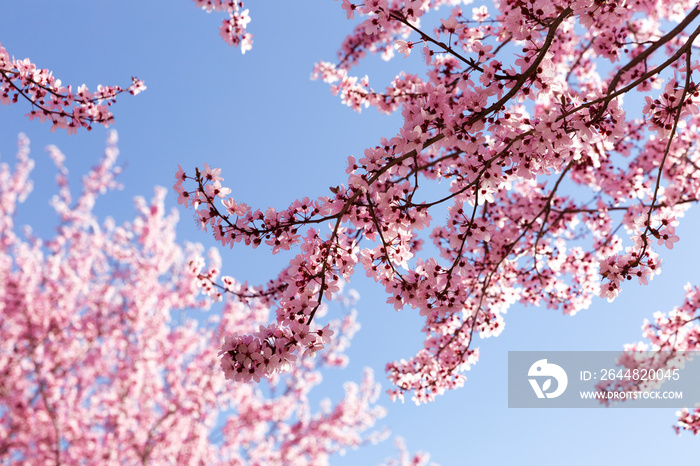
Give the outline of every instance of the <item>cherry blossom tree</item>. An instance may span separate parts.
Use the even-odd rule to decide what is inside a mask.
[[[31,190],[29,141],[21,135],[14,170],[5,163],[0,166],[0,309],[0,461],[4,464],[265,464],[326,464],[332,454],[382,439],[384,432],[371,429],[385,410],[375,404],[379,388],[369,371],[360,383],[346,383],[343,396],[333,404],[328,399],[315,411],[309,398],[310,391],[321,382],[321,370],[346,365],[345,350],[358,327],[353,310],[323,326],[324,336],[332,337],[316,357],[274,362],[285,366],[286,374],[269,377],[264,384],[225,381],[217,365],[217,348],[224,333],[254,333],[268,321],[270,309],[267,300],[250,287],[224,277],[229,290],[219,312],[206,319],[212,300],[199,294],[204,250],[200,244],[179,245],[175,239],[176,212],[164,212],[165,188],[157,188],[153,200],[135,199],[136,217],[120,225],[110,218],[100,223],[92,211],[100,193],[117,187],[116,134],[111,132],[104,158],[83,179],[82,191],[76,196],[69,185],[63,154],[54,146],[47,149],[58,169],[57,182],[59,190],[51,202],[60,220],[54,238],[36,238],[29,229],[18,234],[13,215]],[[210,250],[206,277],[216,276],[217,253]],[[182,321],[183,312],[190,310],[201,317]],[[342,297],[351,306],[349,293]]]
[[[692,1],[537,1],[505,0],[469,8],[457,0],[369,0],[359,4],[344,0],[338,4],[355,27],[340,46],[336,62],[318,62],[312,76],[327,83],[344,104],[357,111],[371,106],[384,113],[401,112],[403,126],[357,156],[348,156],[347,183],[330,188],[329,196],[293,200],[287,209],[254,208],[235,197],[235,190],[225,186],[221,168],[178,169],[175,186],[181,205],[195,209],[197,220],[223,245],[270,246],[273,254],[294,248],[298,255],[258,294],[270,300],[278,318],[256,334],[229,334],[222,349],[222,367],[229,380],[248,380],[280,373],[280,366],[261,363],[261,355],[274,354],[281,360],[315,352],[327,344],[325,332],[311,330],[319,309],[359,267],[383,287],[396,310],[412,309],[424,317],[425,343],[415,356],[386,365],[394,399],[409,395],[419,404],[464,384],[464,372],[479,359],[476,337],[498,336],[504,329],[504,313],[514,303],[546,306],[572,315],[588,307],[597,295],[612,302],[630,279],[645,285],[662,269],[657,247],[672,249],[679,238],[674,231],[684,213],[700,196],[698,90],[696,49],[698,6]],[[368,54],[378,54],[390,61],[397,52],[405,57],[422,52],[424,65],[413,72],[404,70],[382,90],[370,85],[370,78],[350,74]],[[664,336],[672,333],[678,348],[697,348],[696,305],[694,300],[671,317],[659,317],[646,331],[658,351]],[[680,427],[697,432],[698,411],[680,413]],[[205,276],[205,288],[215,299],[230,286]],[[447,209],[447,221],[435,222],[430,212]],[[212,10],[223,2],[197,2]],[[442,194],[435,195],[436,182],[442,182]]]
[[[368,0],[363,3],[341,0],[337,13],[356,23],[333,61],[318,62],[312,74],[356,112],[371,107],[382,113],[400,112],[403,122],[396,134],[386,136],[358,156],[348,154],[347,183],[331,187],[328,196],[292,200],[287,209],[252,208],[225,185],[221,167],[178,168],[175,187],[180,205],[196,210],[196,219],[223,245],[270,246],[273,253],[294,249],[298,253],[280,273],[264,286],[242,288],[230,277],[218,277],[218,262],[192,262],[190,273],[210,298],[258,303],[274,312],[274,321],[259,320],[256,328],[221,329],[227,335],[219,352],[221,369],[232,384],[275,379],[337,342],[332,325],[318,325],[326,301],[333,299],[359,266],[384,288],[395,310],[419,313],[424,319],[425,345],[412,357],[386,365],[393,398],[425,403],[465,382],[464,374],[478,359],[477,337],[498,336],[505,327],[504,314],[512,304],[541,305],[572,315],[588,307],[597,296],[613,301],[631,279],[645,285],[662,269],[658,247],[671,249],[680,239],[675,231],[684,213],[700,196],[698,100],[696,41],[700,11],[693,1],[507,0],[472,7],[459,0]],[[666,349],[671,339],[676,350],[697,348],[697,293],[690,288],[684,305],[644,326],[653,350]],[[198,7],[227,14],[220,31],[223,39],[245,52],[251,49],[250,17],[242,2],[194,1]],[[369,77],[351,74],[370,53],[394,61],[422,53],[421,66],[401,72],[382,89],[371,86]],[[20,91],[31,86],[15,60],[3,59],[4,80],[21,79],[7,95],[24,96],[48,118],[38,94]],[[678,428],[698,432],[700,410],[680,411]],[[433,219],[447,211],[444,223]]]

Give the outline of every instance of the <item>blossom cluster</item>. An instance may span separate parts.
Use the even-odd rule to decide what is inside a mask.
[[[312,327],[312,319],[320,308],[323,296],[330,300],[342,287],[341,277],[348,278],[357,259],[354,255],[355,246],[336,231],[335,240],[322,241],[314,229],[310,229],[304,240],[308,246],[304,256],[300,255],[292,261],[283,278],[272,282],[268,287],[269,293],[249,289],[249,296],[282,301],[282,305],[277,312],[277,322],[261,327],[253,335],[228,336],[220,351],[222,367],[227,378],[238,380],[258,380],[282,371],[296,359],[296,354],[313,355],[327,345],[333,332],[329,327],[317,328]],[[186,191],[183,184],[189,178],[181,168],[176,175],[175,189],[179,196],[177,202],[197,208],[197,219],[204,228],[211,227],[216,238],[224,244],[240,242],[256,247],[264,242],[275,252],[286,250],[302,240],[289,225],[298,222],[319,223],[319,203],[305,199],[298,201],[285,211],[279,212],[269,208],[264,214],[225,196],[231,191],[221,185],[220,169],[212,169],[206,164],[203,171],[197,170],[193,178],[198,188],[194,191]],[[217,300],[221,295],[220,289],[239,294],[229,277],[222,278],[223,285],[218,288],[212,284],[217,275],[209,271],[201,285]],[[200,277],[203,263],[193,271]]]
[[[14,59],[0,44],[0,102],[4,105],[17,103],[21,99],[30,102],[32,110],[26,115],[32,120],[36,119],[42,122],[48,121],[52,123],[51,130],[64,129],[70,134],[74,134],[81,128],[91,129],[93,123],[108,126],[113,123],[114,117],[109,107],[115,102],[118,95],[125,92],[135,95],[146,89],[143,81],[132,77],[132,84],[125,89],[118,86],[106,86],[98,85],[96,90],[92,91],[83,84],[74,90],[72,86],[64,86],[60,80],[56,79],[48,69],[40,69],[28,59]]]
[[[228,18],[223,20],[220,29],[220,35],[226,43],[232,46],[239,47],[243,55],[247,51],[252,49],[253,39],[253,35],[247,32],[247,27],[251,20],[248,9],[244,9],[244,5],[242,1],[232,0],[194,0],[198,7],[209,13],[213,11],[220,11],[228,14]]]

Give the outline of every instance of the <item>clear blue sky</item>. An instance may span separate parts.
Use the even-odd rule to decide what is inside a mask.
[[[323,83],[308,80],[315,61],[333,60],[341,39],[352,29],[337,1],[250,1],[254,49],[243,56],[218,37],[219,17],[198,11],[190,0],[115,0],[58,2],[37,0],[30,2],[5,2],[1,10],[0,42],[12,54],[52,70],[65,83],[95,85],[99,83],[129,85],[132,74],[144,80],[149,89],[138,97],[124,96],[113,109],[119,133],[124,190],[104,196],[96,211],[122,221],[133,214],[131,199],[136,195],[150,196],[154,185],[172,186],[178,163],[189,171],[205,162],[223,169],[223,175],[236,198],[255,207],[286,207],[295,197],[327,195],[327,188],[345,181],[346,156],[359,154],[384,136],[394,136],[401,121],[366,110],[360,116],[341,104]],[[697,213],[692,211],[678,229],[681,239],[673,251],[663,251],[664,272],[647,287],[627,286],[613,306],[601,299],[575,317],[565,317],[554,311],[514,306],[508,313],[502,336],[480,342],[481,360],[468,374],[466,387],[443,396],[431,405],[416,407],[411,402],[392,404],[385,395],[381,400],[390,412],[381,423],[406,439],[409,449],[429,451],[434,461],[447,464],[683,464],[697,460],[698,440],[690,435],[675,436],[671,427],[675,420],[673,409],[600,409],[516,410],[507,408],[507,352],[515,350],[618,350],[625,343],[639,340],[642,321],[681,302],[686,281],[700,284],[697,267],[700,257],[695,239],[700,223]],[[37,167],[34,172],[35,190],[17,220],[32,225],[38,234],[48,235],[55,220],[46,202],[53,193],[55,172],[42,147],[56,143],[66,155],[73,184],[101,156],[107,131],[101,127],[73,136],[50,132],[50,126],[26,120],[27,106],[0,107],[0,151],[3,161],[13,160],[17,133],[25,132],[31,140]],[[364,366],[372,366],[384,389],[389,388],[382,369],[392,359],[412,356],[421,345],[420,320],[410,309],[398,313],[385,303],[384,291],[359,273],[350,284],[363,296],[357,307],[362,328],[350,349],[351,364],[346,371],[326,374],[324,387],[316,395],[338,398],[344,380],[359,380]],[[252,251],[242,246],[223,250],[224,273],[256,284],[270,278],[290,255],[271,256],[265,247]],[[376,464],[395,453],[392,440],[335,458],[335,464]],[[389,65],[372,58],[358,73],[369,73],[375,87],[381,88],[399,67],[418,63],[398,57]],[[196,229],[190,212],[180,208],[179,239],[216,245],[209,237]],[[175,196],[170,192],[168,204],[175,208]]]

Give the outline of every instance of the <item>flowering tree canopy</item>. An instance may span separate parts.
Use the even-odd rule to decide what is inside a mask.
[[[252,333],[268,320],[269,308],[259,298],[240,299],[251,291],[232,281],[220,314],[213,315],[208,325],[194,320],[178,323],[184,310],[208,310],[211,300],[201,296],[196,277],[204,262],[202,245],[179,245],[175,240],[176,212],[164,212],[165,188],[158,188],[151,202],[137,197],[135,219],[118,226],[111,218],[100,224],[91,211],[100,192],[116,187],[116,133],[111,134],[103,160],[84,178],[82,193],[74,197],[69,185],[63,155],[55,146],[47,149],[57,166],[59,191],[51,203],[60,217],[57,234],[48,240],[16,233],[12,216],[31,189],[28,139],[20,136],[16,167],[0,166],[0,305],[3,319],[0,328],[0,458],[3,463],[93,464],[327,464],[329,455],[381,439],[384,433],[370,430],[385,410],[375,404],[379,388],[368,371],[360,384],[346,383],[344,397],[335,403],[326,401],[314,412],[308,394],[321,380],[320,368],[342,367],[348,362],[344,352],[358,327],[353,311],[323,327],[333,338],[318,357],[284,361],[286,374],[268,379],[266,385],[226,382],[217,367],[216,345],[224,333]],[[212,250],[210,265],[218,259]]]
[[[178,168],[175,187],[180,205],[194,209],[197,221],[225,247],[239,243],[297,252],[288,265],[265,285],[245,288],[229,276],[220,277],[218,260],[189,259],[178,263],[211,298],[256,309],[254,325],[222,325],[212,335],[225,337],[217,355],[226,378],[236,384],[299,377],[298,369],[315,354],[337,353],[342,326],[317,323],[326,305],[359,268],[383,286],[394,309],[419,313],[424,319],[424,345],[414,356],[386,365],[393,398],[425,403],[465,383],[464,373],[480,358],[475,337],[498,336],[504,329],[504,313],[512,304],[541,305],[572,315],[588,307],[597,296],[613,301],[622,291],[625,280],[646,284],[661,270],[660,248],[672,249],[680,239],[675,230],[684,213],[700,197],[700,155],[696,141],[700,130],[697,48],[692,47],[700,33],[698,5],[690,1],[540,1],[505,0],[469,8],[460,0],[368,0],[362,3],[341,0],[337,11],[356,25],[340,46],[337,60],[318,62],[312,74],[356,112],[371,107],[383,113],[401,113],[402,127],[357,155],[348,155],[346,183],[331,187],[327,196],[294,200],[284,210],[251,207],[225,184],[221,167]],[[1,63],[5,102],[22,96],[32,103],[34,116],[51,119],[55,126],[72,128],[111,121],[111,116],[71,117],[67,107],[81,109],[112,100],[120,90],[77,98],[69,90],[56,90],[45,71],[33,78],[24,63],[6,57]],[[699,350],[698,290],[689,286],[684,305],[644,325],[652,350]],[[241,2],[196,1],[197,7],[230,15],[221,26],[221,36],[244,53],[252,48],[249,12]],[[403,71],[382,88],[370,85],[370,77],[351,74],[370,53],[396,60],[422,53],[420,68]],[[681,411],[678,428],[700,432],[700,409]],[[132,94],[144,88],[140,81],[133,81]]]
[[[547,306],[571,315],[589,306],[595,295],[614,300],[628,279],[644,284],[660,272],[659,246],[671,249],[679,239],[674,230],[684,212],[700,195],[697,144],[700,92],[694,79],[700,66],[692,46],[700,30],[696,2],[539,2],[505,1],[466,10],[459,1],[435,0],[390,1],[374,0],[359,4],[344,0],[340,5],[349,18],[361,21],[343,43],[336,62],[319,62],[313,74],[356,111],[372,106],[385,113],[400,111],[404,122],[399,132],[347,160],[347,183],[331,188],[329,196],[294,200],[286,210],[256,209],[235,198],[224,184],[221,169],[208,167],[176,172],[179,203],[196,210],[198,220],[224,246],[241,242],[254,247],[264,244],[274,252],[298,248],[298,254],[269,285],[256,291],[275,307],[277,320],[258,334],[231,334],[222,348],[222,367],[228,379],[247,380],[277,373],[280,366],[261,363],[259,354],[272,353],[282,360],[326,345],[324,332],[310,330],[318,309],[358,267],[383,286],[396,310],[412,308],[425,317],[425,345],[414,357],[388,364],[387,372],[397,399],[409,392],[417,403],[430,401],[446,390],[463,385],[466,371],[479,357],[473,338],[498,335],[504,328],[503,314],[513,302]],[[422,52],[425,65],[421,75],[402,71],[383,91],[371,87],[369,78],[351,76],[351,70],[370,52],[391,59],[396,51],[405,56]],[[679,320],[657,318],[656,332],[685,336],[673,339],[676,350],[698,348],[695,301]],[[201,274],[203,285],[214,298],[230,287]],[[446,205],[447,221],[435,223],[430,211]],[[419,188],[443,181],[444,193]],[[441,6],[439,24],[426,27]]]

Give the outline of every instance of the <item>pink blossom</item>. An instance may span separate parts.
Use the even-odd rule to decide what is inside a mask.
[[[346,18],[349,19],[354,19],[354,14],[357,7],[357,5],[350,3],[349,0],[342,0],[342,4],[341,6],[345,11],[346,9]]]
[[[413,43],[409,41],[397,40],[395,45],[398,52],[404,54],[404,57],[408,57],[414,45]]]

